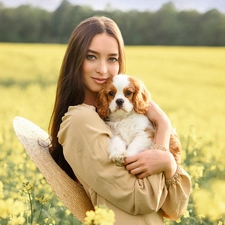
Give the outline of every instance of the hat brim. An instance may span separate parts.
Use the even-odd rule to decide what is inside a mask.
[[[24,118],[16,116],[13,121],[13,126],[16,134],[19,140],[32,160],[43,175],[51,187],[58,197],[62,202],[79,221],[84,222],[86,211],[93,210],[93,206],[88,197],[85,191],[82,186],[81,186],[69,177],[57,164],[51,156],[48,150],[49,142],[49,136],[46,132],[36,125],[28,120]]]

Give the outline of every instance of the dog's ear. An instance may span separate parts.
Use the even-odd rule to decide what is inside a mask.
[[[108,116],[109,110],[109,105],[107,97],[107,93],[105,91],[105,85],[104,85],[100,92],[98,94],[96,101],[97,112],[102,119],[106,118]]]
[[[176,130],[173,130],[170,137],[170,142],[169,147],[170,151],[173,155],[178,165],[182,164],[181,163],[181,144],[177,134],[175,131]]]
[[[147,112],[148,108],[149,101],[151,100],[151,96],[148,90],[142,81],[137,79],[133,77],[131,77],[131,83],[132,81],[135,88],[135,92],[133,98],[134,111],[140,114],[145,114]]]

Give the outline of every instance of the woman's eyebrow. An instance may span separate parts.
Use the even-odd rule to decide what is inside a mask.
[[[89,52],[96,54],[100,54],[98,52],[90,49],[88,49],[88,53]]]
[[[88,49],[88,51],[86,52],[100,55],[100,53],[94,50]],[[107,55],[111,56],[117,56],[120,54],[116,53],[111,53]]]
[[[112,53],[108,55],[112,56],[118,56],[120,54],[116,53]]]

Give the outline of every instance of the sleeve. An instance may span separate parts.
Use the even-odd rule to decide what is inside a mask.
[[[117,166],[109,160],[107,149],[109,140],[111,134],[107,126],[100,118],[96,112],[90,112],[90,110],[77,110],[72,113],[66,114],[61,125],[60,130],[58,135],[59,141],[63,147],[65,157],[68,162],[77,176],[82,178],[85,183],[92,189],[108,201],[124,211],[132,215],[143,214],[149,214],[158,211],[162,206],[166,199],[168,191],[165,182],[165,178],[163,173],[156,174],[143,179],[138,179],[132,175],[123,167],[119,167]]]
[[[165,217],[171,220],[176,220],[182,216],[187,208],[189,198],[191,190],[191,180],[187,172],[180,166],[178,166],[175,175],[170,180],[166,180],[166,185],[168,190],[168,194],[162,206],[162,209],[164,213],[164,217]]]

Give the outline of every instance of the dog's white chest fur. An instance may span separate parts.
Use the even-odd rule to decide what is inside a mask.
[[[154,131],[151,123],[145,115],[148,109],[148,105],[151,98],[150,94],[144,84],[139,80],[123,74],[119,74],[109,78],[100,91],[97,100],[98,112],[101,118],[108,119],[106,122],[111,128],[113,135],[112,139],[110,141],[108,150],[110,155],[109,158],[113,161],[117,163],[117,165],[123,165],[124,157],[133,155],[138,153],[141,151],[151,148]]]
[[[146,149],[150,149],[153,142],[149,136],[150,132],[154,132],[152,125],[146,116],[142,114],[138,114],[134,112],[123,118],[110,118],[110,121],[107,121],[107,124],[110,126],[113,136],[110,142],[108,151],[109,151],[111,160],[117,163],[117,165],[123,165],[124,157],[133,155],[138,153]]]
[[[143,82],[133,77],[123,74],[118,74],[118,75],[110,77],[107,80],[103,85],[96,100],[97,112],[102,119],[107,119],[106,123],[110,126],[113,136],[110,141],[108,150],[110,155],[109,158],[118,165],[123,165],[125,157],[133,155],[147,149],[151,149],[152,147],[156,131],[149,120],[145,115],[150,110],[149,105],[151,98],[150,94]],[[173,133],[170,138],[170,151],[174,156],[178,164],[180,164],[180,157],[181,147],[177,135]]]

